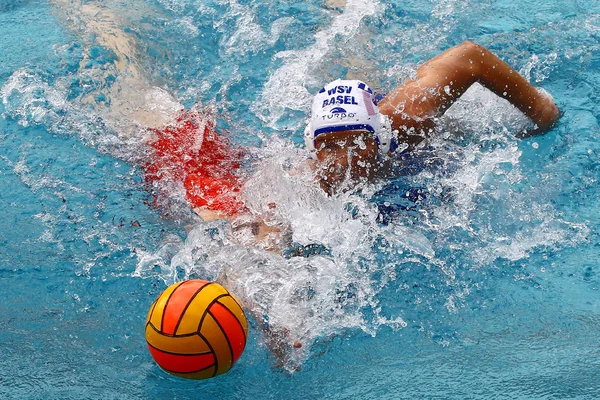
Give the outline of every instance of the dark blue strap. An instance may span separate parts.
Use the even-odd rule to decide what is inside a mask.
[[[318,135],[326,133],[343,131],[348,130],[348,131],[355,130],[366,130],[372,133],[375,133],[375,131],[370,125],[366,124],[350,124],[346,125],[340,125],[324,127],[316,130],[314,134],[315,139]]]

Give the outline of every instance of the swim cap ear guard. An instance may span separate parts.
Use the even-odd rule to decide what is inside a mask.
[[[374,135],[378,145],[380,156],[388,153],[392,139],[391,122],[388,117],[380,113],[377,106],[373,100],[373,92],[365,83],[357,80],[338,80],[328,83],[313,99],[311,118],[304,132],[304,137],[307,149],[310,153],[312,159],[316,159],[316,153],[315,140],[318,135],[332,132],[347,131],[367,131]]]

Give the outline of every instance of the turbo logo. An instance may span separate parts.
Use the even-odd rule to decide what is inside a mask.
[[[330,120],[335,119],[340,120],[348,118],[354,118],[356,115],[356,113],[348,113],[344,108],[340,107],[336,107],[332,109],[331,109],[328,115],[323,115],[322,118],[324,120]]]

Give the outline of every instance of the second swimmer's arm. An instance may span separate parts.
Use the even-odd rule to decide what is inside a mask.
[[[251,232],[258,242],[261,242],[270,235],[274,235],[281,236],[281,229],[276,226],[272,226],[265,223],[263,220],[254,218],[250,221],[241,223],[241,224],[236,223],[237,215],[228,215],[218,211],[211,210],[205,207],[198,207],[193,209],[195,213],[199,215],[205,222],[216,220],[224,220],[229,221],[232,225],[234,230],[247,227],[251,228]],[[269,248],[269,250],[279,251],[282,249],[276,248]]]
[[[439,116],[455,102],[473,83],[478,82],[499,96],[505,98],[531,119],[537,126],[539,131],[549,130],[559,120],[560,112],[551,97],[540,92],[515,70],[488,50],[472,42],[465,42],[446,51],[422,65],[417,71],[416,80],[408,80],[393,91],[378,104],[381,112],[391,117],[393,125],[397,129],[409,127],[422,128],[427,126],[427,121],[434,117]]]

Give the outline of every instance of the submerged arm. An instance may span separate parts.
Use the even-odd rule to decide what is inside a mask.
[[[505,98],[533,121],[540,131],[549,130],[559,119],[559,110],[551,97],[538,90],[516,71],[488,50],[472,42],[466,42],[446,51],[422,65],[417,71],[416,79],[406,81],[382,100],[379,105],[381,112],[391,117],[393,126],[401,132],[413,128],[422,130],[433,127],[431,119],[442,115],[473,83],[478,82],[499,96]]]
[[[144,134],[143,128],[158,128],[172,122],[183,107],[168,91],[154,85],[150,81],[141,61],[142,56],[136,35],[126,31],[127,22],[122,10],[109,8],[103,1],[78,0],[50,0],[60,19],[71,29],[78,34],[86,45],[78,74],[83,81],[99,81],[97,89],[88,91],[81,99],[82,103],[91,105],[121,137],[136,137]],[[95,68],[89,65],[92,51],[96,45],[113,52],[114,57],[110,67]],[[136,1],[126,3],[129,8],[147,14],[151,12],[149,6]],[[107,98],[103,101],[97,101],[96,97]],[[131,16],[131,10],[126,16]]]

